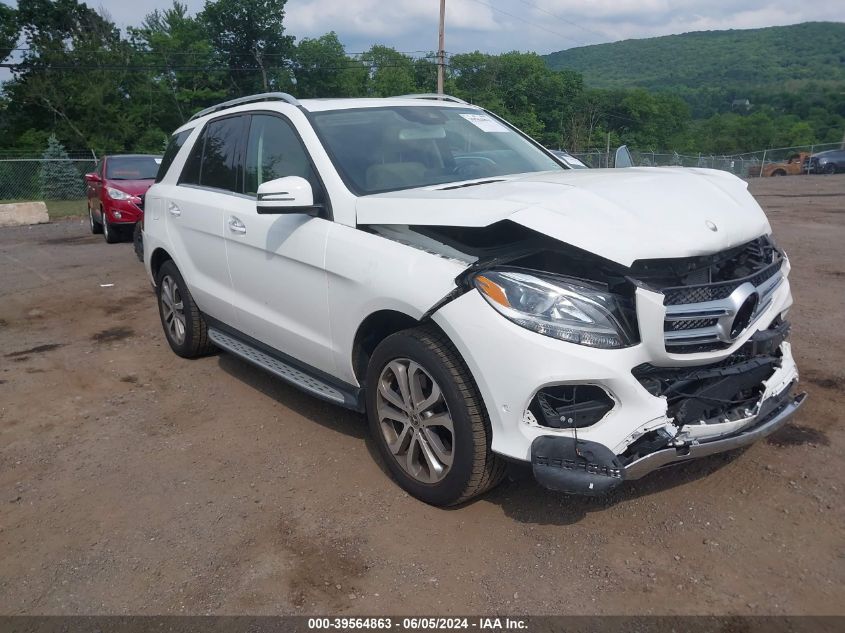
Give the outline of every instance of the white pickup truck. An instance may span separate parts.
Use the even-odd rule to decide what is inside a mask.
[[[726,173],[702,169],[652,168],[574,170],[496,115],[452,97],[420,95],[383,99],[298,100],[280,92],[235,100],[204,110],[175,132],[145,202],[144,264],[156,289],[164,332],[174,352],[188,359],[220,349],[238,355],[318,397],[365,413],[387,466],[403,488],[426,503],[458,504],[498,484],[510,464],[530,467],[541,486],[576,494],[600,494],[663,466],[743,446],[785,424],[806,398],[792,393],[798,377],[788,341],[789,261],[772,239],[768,221],[742,181]]]

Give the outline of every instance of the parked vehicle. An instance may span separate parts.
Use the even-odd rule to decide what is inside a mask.
[[[786,161],[766,163],[762,166],[751,165],[748,169],[748,177],[756,177],[760,176],[765,177],[795,175],[799,175],[806,172],[807,168],[807,161],[810,155],[810,152],[800,152],[790,155]]]
[[[845,171],[845,149],[829,150],[814,154],[810,157],[808,167],[808,172],[816,174],[833,174]]]
[[[586,169],[589,167],[578,159],[567,152],[562,150],[549,150],[553,155],[563,161],[566,166],[575,169]]]
[[[153,155],[108,155],[101,159],[95,172],[85,175],[89,221],[92,233],[102,233],[107,243],[114,243],[133,233],[135,226],[142,219],[141,197],[153,183],[157,173],[161,158]]]
[[[278,92],[231,101],[199,113],[174,133],[163,159],[160,180],[145,195],[145,265],[156,290],[163,329],[172,351],[185,358],[198,357],[220,347],[329,402],[366,412],[373,437],[391,473],[406,491],[429,504],[457,504],[495,486],[510,464],[529,466],[538,482],[552,490],[598,495],[663,466],[744,446],[782,426],[802,404],[806,394],[791,394],[798,377],[789,342],[790,261],[772,239],[770,224],[742,181],[726,172],[702,169],[644,168],[569,170],[544,149],[494,114],[451,97],[302,100]]]

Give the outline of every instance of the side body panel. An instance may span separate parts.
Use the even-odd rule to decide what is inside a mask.
[[[338,378],[350,384],[359,384],[354,372],[352,351],[354,339],[360,325],[369,315],[382,310],[393,310],[418,319],[440,300],[455,288],[454,278],[466,267],[465,263],[448,259],[357,229],[335,223],[329,232],[326,251],[327,286],[332,334],[332,343],[336,360]]]
[[[162,197],[164,220],[172,255],[191,290],[192,295],[202,311],[224,322],[235,324],[235,313],[231,299],[232,288],[228,267],[224,228],[226,214],[239,200],[233,195],[193,187],[181,186],[168,186]]]

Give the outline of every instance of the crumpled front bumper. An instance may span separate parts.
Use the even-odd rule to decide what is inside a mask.
[[[772,410],[762,417],[762,421],[753,427],[731,436],[700,442],[696,441],[677,447],[660,450],[636,460],[624,467],[624,479],[629,480],[638,479],[653,471],[665,466],[736,449],[747,446],[776,431],[788,422],[797,412],[806,400],[807,394],[803,392],[793,396],[787,390],[783,397],[770,399],[778,402],[772,403]]]

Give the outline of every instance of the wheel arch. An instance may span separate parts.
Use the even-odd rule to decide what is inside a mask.
[[[367,367],[371,356],[376,347],[389,336],[400,331],[424,325],[435,328],[448,338],[445,332],[431,319],[425,316],[421,318],[416,318],[404,312],[393,309],[381,309],[370,314],[361,322],[357,329],[353,340],[352,351],[352,365],[355,376],[359,384],[363,386],[366,381]]]
[[[160,247],[155,249],[150,258],[150,270],[154,283],[157,278],[160,268],[167,261],[173,261],[173,257],[163,248]]]

